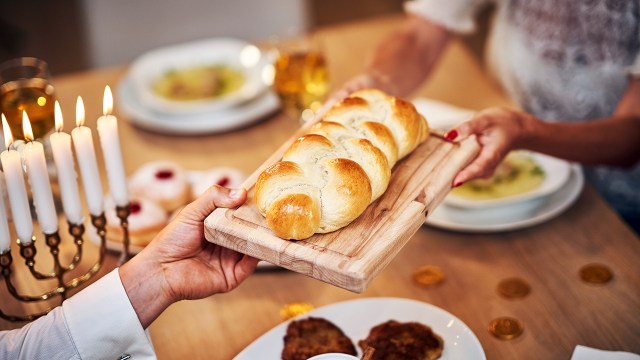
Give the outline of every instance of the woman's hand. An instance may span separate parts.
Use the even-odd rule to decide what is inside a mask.
[[[124,288],[142,324],[145,328],[171,304],[177,301],[187,299],[200,299],[214,294],[227,292],[233,290],[253,272],[259,260],[251,257],[206,241],[204,237],[204,219],[217,207],[237,207],[246,201],[246,191],[242,189],[229,189],[214,185],[204,194],[183,209],[156,237],[142,252],[120,268],[120,274]]]
[[[446,139],[451,141],[464,139],[475,134],[481,147],[479,154],[473,161],[457,174],[453,182],[454,187],[473,179],[490,177],[509,151],[522,147],[528,136],[531,128],[535,121],[534,117],[525,113],[503,108],[495,107],[478,112],[473,118],[454,127],[445,134]]]

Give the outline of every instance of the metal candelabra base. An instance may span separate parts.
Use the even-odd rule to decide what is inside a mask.
[[[36,296],[22,294],[17,290],[12,280],[12,268],[13,258],[10,251],[0,252],[0,271],[9,293],[18,301],[27,303],[45,301],[58,297],[61,304],[68,296],[69,291],[83,284],[95,275],[103,265],[106,253],[106,219],[104,213],[97,216],[91,215],[91,223],[96,229],[100,240],[98,261],[85,273],[65,282],[65,275],[77,268],[82,259],[85,229],[83,224],[69,224],[68,230],[76,246],[76,251],[71,261],[67,266],[63,266],[60,260],[60,255],[59,245],[61,240],[58,232],[50,234],[43,234],[53,260],[53,268],[51,272],[45,273],[36,270],[36,257],[35,235],[31,242],[24,244],[19,242],[20,254],[33,277],[37,280],[57,280],[56,288]],[[116,208],[116,214],[120,220],[123,231],[123,250],[119,261],[120,265],[130,259],[128,226],[129,204]],[[13,322],[32,321],[50,312],[52,308],[41,312],[24,315],[15,315],[6,313],[0,309],[0,317]]]

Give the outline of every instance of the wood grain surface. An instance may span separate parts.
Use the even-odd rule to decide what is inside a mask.
[[[394,167],[388,188],[382,196],[366,208],[365,212],[347,226],[331,233],[314,235],[301,241],[290,241],[279,238],[267,227],[265,219],[258,211],[252,197],[256,179],[262,171],[280,159],[288,146],[283,146],[250,176],[243,186],[249,191],[249,201],[237,209],[217,209],[205,220],[205,235],[207,240],[334,285],[356,292],[364,291],[369,282],[385,267],[424,222],[425,218],[439,203],[449,191],[454,177],[476,154],[479,148],[474,137],[459,143],[446,142],[439,137],[430,136],[427,140]],[[307,130],[308,124],[285,143],[289,145]]]

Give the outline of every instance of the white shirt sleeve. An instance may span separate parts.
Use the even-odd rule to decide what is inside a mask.
[[[142,327],[122,285],[117,268],[82,291],[65,301],[62,306],[54,309],[47,315],[16,330],[0,332],[0,359],[26,359],[30,360],[49,359],[107,359],[111,360],[124,359],[138,360],[143,359],[156,359],[155,353],[148,335]]]
[[[112,359],[126,358],[128,354],[131,360],[146,359],[155,359],[155,353],[148,335],[144,330],[128,298],[120,278],[117,268],[87,288],[64,302],[62,308],[69,333],[73,339],[75,347],[81,359]]]
[[[475,16],[480,7],[488,2],[488,0],[413,0],[405,3],[404,8],[406,12],[412,14],[426,18],[452,31],[460,33],[470,33],[475,31]]]

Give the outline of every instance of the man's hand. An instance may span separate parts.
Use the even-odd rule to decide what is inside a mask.
[[[217,207],[237,207],[246,201],[246,191],[242,189],[228,189],[214,185],[207,192],[183,209],[172,222],[166,226],[142,252],[120,268],[119,273],[128,296],[142,324],[145,328],[173,302],[186,299],[199,299],[218,293],[223,293],[233,290],[252,273],[259,260],[213,244],[204,239],[204,219]]]

